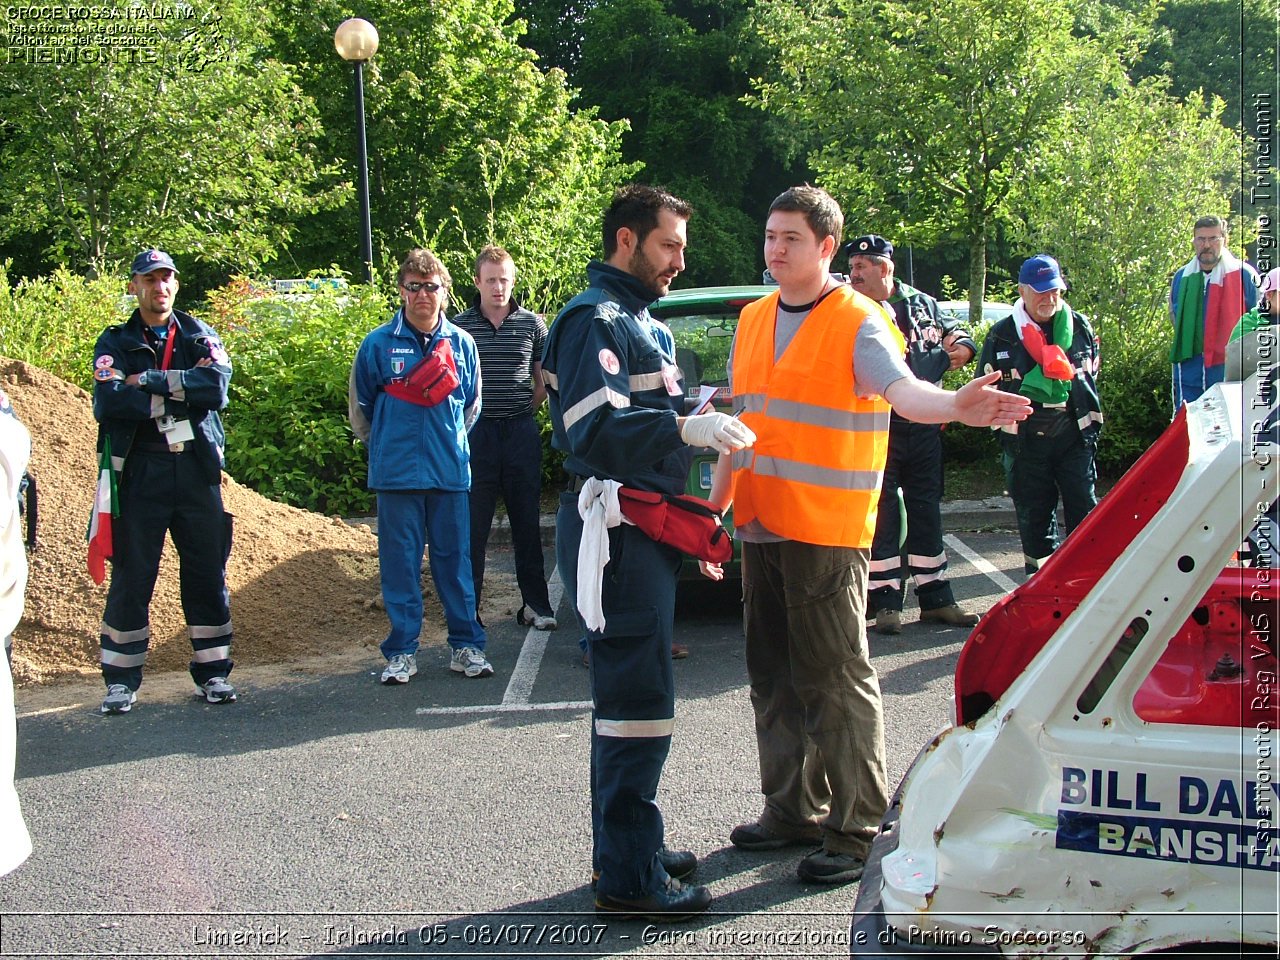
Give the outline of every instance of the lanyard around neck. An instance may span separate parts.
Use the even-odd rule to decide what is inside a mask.
[[[165,337],[165,347],[161,363],[159,369],[163,371],[169,371],[176,338],[176,321],[171,318]]]

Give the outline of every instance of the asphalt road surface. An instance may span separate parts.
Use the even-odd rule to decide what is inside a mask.
[[[702,859],[695,880],[709,885],[715,898],[711,913],[685,924],[659,926],[596,916],[589,887],[588,686],[572,628],[543,634],[509,623],[488,625],[495,678],[469,681],[449,672],[443,647],[420,651],[418,676],[406,687],[381,687],[378,662],[326,675],[236,672],[240,703],[217,707],[148,686],[131,715],[102,718],[96,686],[69,691],[68,703],[34,709],[19,692],[18,788],[36,849],[29,861],[0,882],[0,956],[7,957],[482,957],[845,957],[856,884],[832,888],[801,884],[794,873],[803,848],[747,855],[727,843],[733,825],[756,818],[761,802],[738,601],[732,588],[706,586],[682,596],[676,634],[693,652],[677,664],[677,728],[660,795],[669,844],[691,848]],[[917,623],[909,605],[901,637],[871,639],[885,699],[890,786],[950,716],[951,673],[966,630]],[[1016,536],[989,532],[950,534],[952,582],[963,603],[980,612],[1023,579]],[[490,565],[511,570],[504,554]],[[560,623],[573,619],[562,603]]]

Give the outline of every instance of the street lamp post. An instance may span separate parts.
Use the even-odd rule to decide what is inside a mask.
[[[352,18],[343,22],[335,31],[334,44],[339,55],[354,66],[354,95],[357,125],[357,141],[361,214],[361,248],[365,283],[372,283],[372,264],[371,213],[370,209],[363,87],[363,66],[377,51],[379,38],[376,28],[364,19]]]

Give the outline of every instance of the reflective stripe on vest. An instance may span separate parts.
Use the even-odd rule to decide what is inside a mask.
[[[885,322],[901,341],[901,335],[876,304],[843,286],[824,297],[803,322],[778,362],[773,359],[778,298],[777,292],[743,309],[734,350],[733,385],[742,420],[758,435],[754,447],[732,456],[735,521],[741,526],[755,519],[771,532],[788,539],[819,545],[868,548],[874,535],[877,503],[888,446],[889,404],[881,398],[858,398],[852,368],[857,333],[863,321]]]

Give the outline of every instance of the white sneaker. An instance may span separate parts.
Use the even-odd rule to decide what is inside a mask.
[[[381,675],[381,683],[386,684],[398,683],[403,684],[408,683],[409,679],[417,673],[416,657],[411,654],[400,654],[392,657]]]
[[[531,626],[540,631],[551,631],[556,629],[558,625],[556,618],[551,615],[541,615],[527,605],[523,605],[518,612],[516,618],[518,623],[523,626]]]
[[[463,673],[466,678],[478,678],[491,676],[495,673],[493,668],[480,650],[472,646],[468,646],[454,650],[450,663],[450,670]]]
[[[197,687],[197,696],[203,696],[207,702],[215,704],[235,702],[238,698],[234,687],[223,677],[213,677]]]
[[[107,694],[101,706],[101,713],[108,714],[126,713],[130,711],[137,698],[136,693],[124,684],[112,684],[108,686]]]

